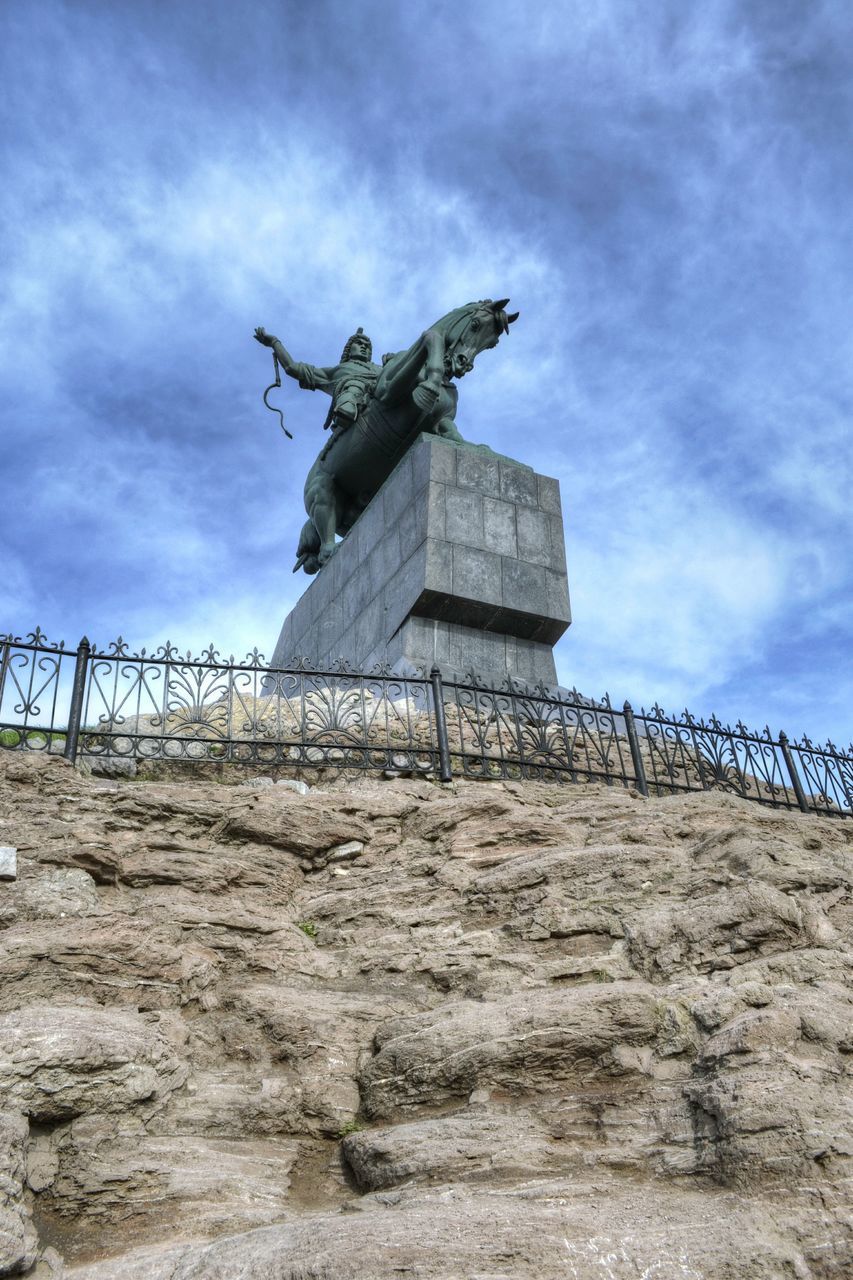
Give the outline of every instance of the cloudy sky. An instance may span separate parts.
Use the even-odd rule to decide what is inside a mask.
[[[282,621],[307,581],[291,575],[305,474],[322,441],[327,399],[290,384],[277,395],[296,441],[288,443],[260,402],[273,362],[250,336],[258,323],[279,335],[297,358],[331,364],[354,327],[364,324],[379,352],[406,347],[429,322],[469,299],[510,295],[522,319],[460,387],[460,430],[561,480],[575,623],[556,649],[560,680],[585,692],[781,729],[847,744],[853,735],[851,488],[853,184],[853,5],[843,0],[367,0],[3,0],[0,10],[0,475],[0,631],[41,628],[73,645],[84,632],[103,644],[121,632],[132,644],[271,651]]]

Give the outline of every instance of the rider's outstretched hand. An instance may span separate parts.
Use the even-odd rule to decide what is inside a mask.
[[[266,333],[265,329],[261,327],[257,327],[254,332],[255,339],[260,343],[268,347],[272,347],[277,340],[275,337]]]

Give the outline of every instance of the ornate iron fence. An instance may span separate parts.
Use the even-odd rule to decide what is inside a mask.
[[[635,713],[627,702],[618,711],[606,696],[600,701],[512,681],[496,690],[473,678],[445,681],[437,668],[408,678],[381,667],[364,674],[341,662],[322,672],[303,662],[288,670],[269,669],[256,649],[241,664],[210,649],[196,659],[168,644],[151,653],[131,653],[121,638],[100,651],[83,638],[76,651],[49,642],[39,630],[25,637],[0,636],[0,745],[6,749],[60,753],[71,759],[180,760],[266,766],[379,770],[483,779],[537,779],[564,783],[596,780],[635,788],[645,796],[718,788],[770,806],[853,818],[853,752],[770,734],[690,716],[668,717],[658,706]]]

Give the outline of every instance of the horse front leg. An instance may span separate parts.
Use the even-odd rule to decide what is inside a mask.
[[[423,430],[457,443],[465,443],[464,439],[458,430],[455,421],[455,414],[458,404],[458,392],[455,386],[449,382],[443,384],[431,421],[423,426]]]
[[[390,406],[412,397],[420,409],[427,410],[434,405],[443,383],[445,346],[443,334],[434,328],[426,331],[409,349],[395,356],[384,368],[380,375],[374,395],[379,402]]]

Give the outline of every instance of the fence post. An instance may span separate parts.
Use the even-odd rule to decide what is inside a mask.
[[[2,638],[2,660],[0,660],[0,716],[2,716],[2,704],[7,672],[10,660],[11,642],[7,635]]]
[[[89,640],[85,635],[78,646],[67,726],[64,756],[72,762],[76,761],[79,735],[82,719],[86,682],[87,666],[91,649]]]
[[[810,812],[809,808],[794,761],[787,736],[784,732],[780,730],[779,737],[779,745],[789,774],[800,810],[806,813]]]
[[[430,673],[435,713],[436,732],[438,741],[439,757],[439,774],[441,782],[448,782],[452,780],[452,772],[443,697],[443,687],[441,674],[438,667],[434,666]]]
[[[625,701],[623,708],[623,712],[631,753],[637,790],[644,796],[648,798],[649,792],[644,767],[640,751],[639,741],[633,711],[629,702]]]

